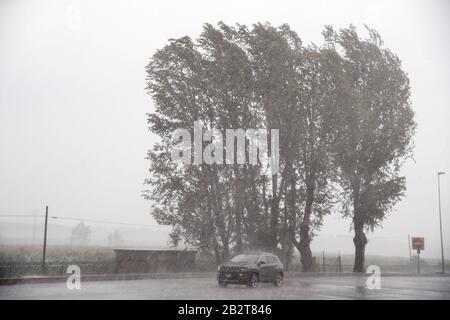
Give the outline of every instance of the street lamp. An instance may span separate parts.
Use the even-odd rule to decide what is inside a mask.
[[[46,206],[45,219],[44,236],[43,251],[42,264],[41,269],[43,275],[47,274],[46,273],[46,257],[47,239],[47,233],[48,215],[48,206]]]
[[[440,175],[444,175],[446,173],[444,172],[439,172],[437,173],[438,179],[438,193],[439,207],[439,211],[440,229],[440,234],[441,248],[442,266],[442,273],[445,273],[445,265],[444,256],[443,241],[442,228],[441,209],[440,189]]]

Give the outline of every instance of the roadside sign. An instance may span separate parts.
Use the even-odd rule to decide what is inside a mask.
[[[419,253],[422,250],[424,250],[424,238],[422,237],[412,237],[412,249],[417,250]]]
[[[422,237],[412,237],[411,240],[412,245],[412,249],[417,250],[418,258],[418,273],[420,273],[420,254],[421,250],[424,250],[424,238]]]

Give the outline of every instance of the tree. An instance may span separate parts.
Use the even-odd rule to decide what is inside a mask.
[[[280,146],[279,169],[277,173],[263,179],[263,199],[267,224],[262,227],[264,235],[263,247],[276,252],[280,243],[282,253],[285,257],[283,262],[288,266],[292,245],[292,240],[289,235],[293,232],[296,217],[295,213],[297,209],[293,203],[288,207],[287,197],[288,190],[292,190],[291,197],[295,197],[294,191],[297,180],[294,167],[296,152],[295,114],[297,105],[296,74],[301,54],[301,41],[297,34],[286,25],[276,28],[268,24],[260,24],[253,25],[253,29],[245,34],[245,41],[255,77],[255,83],[254,90],[257,104],[263,113],[262,127],[269,129],[280,129]]]
[[[294,107],[293,49],[300,43],[286,25],[278,29],[270,26],[258,24],[251,31],[242,25],[235,29],[220,22],[218,29],[206,24],[202,33],[196,44],[186,37],[173,41],[155,54],[147,67],[148,90],[155,100],[155,112],[149,115],[150,129],[162,139],[147,156],[151,162],[150,175],[146,182],[152,189],[145,192],[144,196],[153,202],[153,215],[159,222],[173,225],[172,240],[176,242],[182,239],[200,247],[213,246],[217,261],[228,258],[231,252],[240,252],[245,248],[277,250],[281,231],[280,226],[283,187],[287,178],[287,173],[280,173],[281,179],[276,175],[267,175],[267,168],[257,165],[250,165],[248,161],[240,165],[228,166],[219,164],[187,166],[176,164],[170,161],[170,150],[173,146],[171,134],[176,128],[192,128],[193,122],[200,122],[203,129],[217,129],[223,133],[230,128],[262,128],[267,129],[278,128],[284,109]],[[249,141],[246,137],[246,154]],[[282,135],[289,131],[283,129]]]
[[[330,213],[335,200],[335,191],[334,185],[336,168],[332,160],[333,133],[336,129],[336,114],[341,106],[339,101],[341,92],[336,83],[337,79],[335,65],[340,59],[327,49],[321,49],[313,45],[302,50],[302,56],[298,78],[297,90],[298,94],[298,105],[295,117],[296,131],[296,146],[297,150],[295,162],[299,178],[300,196],[303,200],[302,211],[298,218],[298,241],[296,235],[292,240],[301,255],[302,271],[314,271],[313,260],[310,246],[314,233],[321,227],[324,216]]]
[[[353,239],[355,250],[354,272],[363,272],[365,248],[367,241],[365,232],[379,226],[392,208],[404,195],[405,187],[405,178],[400,175],[400,168],[405,159],[412,155],[412,137],[415,131],[414,113],[411,108],[409,78],[402,69],[400,59],[389,50],[383,48],[381,38],[375,30],[367,28],[369,35],[369,39],[362,39],[357,35],[356,28],[352,27],[335,32],[330,26],[326,28],[323,34],[329,47],[341,52],[343,61],[341,75],[345,74],[340,84],[348,87],[347,103],[343,105],[337,118],[339,122],[334,133],[334,160],[339,167],[339,177],[346,201],[343,206],[343,215],[351,217],[355,235]]]
[[[89,226],[85,225],[83,221],[81,221],[77,226],[72,229],[71,236],[71,243],[77,245],[88,245],[91,239],[91,230]]]
[[[108,235],[108,242],[109,246],[118,246],[123,244],[123,239],[121,234],[119,231],[115,230],[114,232]]]
[[[173,225],[172,239],[175,244],[182,239],[186,242],[208,250],[212,246],[217,262],[230,258],[230,245],[235,244],[239,252],[244,242],[242,228],[246,226],[243,217],[243,202],[240,197],[244,194],[240,188],[245,186],[240,183],[233,183],[245,168],[232,170],[227,166],[216,164],[183,165],[171,162],[170,151],[174,144],[171,140],[171,133],[178,128],[189,128],[192,137],[194,121],[200,123],[202,131],[214,128],[223,131],[227,128],[239,127],[247,127],[246,118],[251,120],[249,108],[253,105],[249,101],[251,92],[248,88],[251,84],[251,71],[245,54],[234,42],[235,32],[221,24],[221,32],[210,25],[206,25],[197,46],[187,37],[175,40],[156,53],[147,67],[148,79],[148,89],[155,101],[155,112],[149,115],[149,123],[153,132],[160,136],[162,141],[149,152],[148,157],[151,162],[150,177],[145,182],[154,188],[143,195],[154,202],[153,214],[158,222]]]

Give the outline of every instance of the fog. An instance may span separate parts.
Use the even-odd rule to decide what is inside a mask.
[[[195,39],[200,33],[204,23],[250,24],[267,21],[274,25],[288,23],[305,42],[321,43],[321,32],[324,24],[331,24],[336,28],[345,27],[352,23],[362,30],[364,22],[379,32],[386,46],[400,57],[411,81],[412,105],[416,113],[415,157],[404,165],[403,172],[407,180],[407,196],[399,203],[380,229],[368,235],[367,254],[408,256],[408,234],[425,237],[424,257],[440,257],[437,185],[437,171],[447,171],[447,175],[441,176],[441,190],[445,255],[450,258],[450,129],[448,125],[450,118],[450,6],[448,1],[325,1],[120,1],[9,1],[0,2],[0,215],[18,215],[44,214],[46,204],[53,215],[141,224],[156,224],[150,214],[150,204],[140,196],[149,165],[144,158],[155,139],[147,130],[146,113],[152,110],[153,102],[145,90],[145,66],[154,52],[166,44],[168,39],[187,35]],[[333,214],[325,219],[324,226],[312,244],[313,251],[327,250],[351,253],[353,249],[350,221]],[[0,233],[6,239],[7,224],[17,220],[5,217],[0,219]]]

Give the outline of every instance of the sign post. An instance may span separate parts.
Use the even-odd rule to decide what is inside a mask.
[[[418,260],[418,273],[420,273],[420,254],[421,250],[424,250],[424,238],[422,237],[412,237],[411,239],[412,245],[412,249],[417,250]]]

